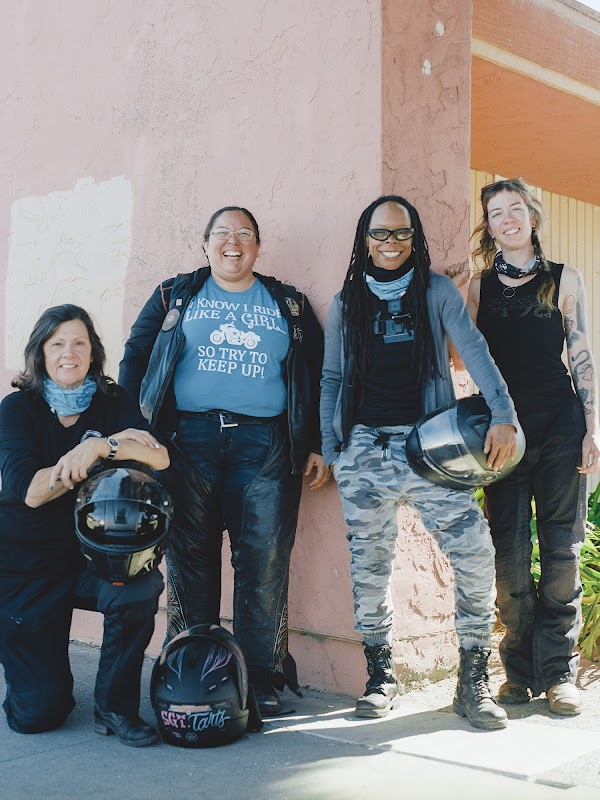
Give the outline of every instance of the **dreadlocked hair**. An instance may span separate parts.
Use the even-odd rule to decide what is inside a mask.
[[[418,212],[403,196],[389,195],[378,198],[365,209],[359,218],[350,262],[341,293],[344,327],[344,352],[351,365],[351,383],[353,387],[355,402],[360,405],[364,398],[364,382],[370,363],[370,347],[373,334],[369,299],[370,293],[365,278],[367,267],[371,262],[367,247],[367,238],[370,221],[375,209],[384,203],[393,202],[405,208],[409,214],[414,232],[412,244],[415,262],[414,274],[404,299],[405,306],[412,316],[415,334],[413,353],[413,364],[416,368],[420,387],[433,372],[433,343],[425,292],[429,285],[429,272],[431,263],[427,243]]]
[[[471,239],[479,242],[472,252],[473,260],[481,259],[483,267],[480,273],[482,278],[486,277],[491,273],[497,250],[497,246],[488,228],[488,205],[492,198],[504,191],[518,193],[529,210],[532,226],[531,240],[534,254],[539,257],[542,267],[541,275],[542,279],[537,292],[537,298],[544,307],[554,309],[553,298],[556,286],[546,257],[541,246],[539,235],[542,229],[546,219],[543,207],[539,200],[535,197],[528,186],[521,178],[496,181],[483,187],[481,191],[481,204],[483,212],[482,218],[472,234]]]

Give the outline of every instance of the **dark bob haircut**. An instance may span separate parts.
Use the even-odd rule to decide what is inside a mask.
[[[64,304],[59,306],[52,307],[43,312],[35,324],[24,352],[25,367],[13,381],[11,385],[22,390],[27,390],[40,395],[43,391],[44,380],[47,376],[43,347],[47,340],[52,337],[59,326],[63,323],[76,320],[81,321],[86,327],[91,344],[91,364],[88,374],[96,383],[99,389],[112,396],[115,392],[116,386],[114,381],[103,373],[106,359],[105,351],[88,313],[81,307],[70,304]]]

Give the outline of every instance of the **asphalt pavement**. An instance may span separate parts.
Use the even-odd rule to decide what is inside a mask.
[[[476,731],[450,710],[455,677],[403,694],[397,709],[384,720],[363,720],[352,717],[353,699],[306,690],[303,698],[283,694],[290,713],[267,722],[261,734],[247,734],[235,744],[208,750],[188,750],[163,744],[140,749],[123,746],[116,738],[96,735],[93,729],[93,687],[99,651],[93,647],[72,642],[71,651],[77,706],[61,729],[38,735],[19,735],[9,730],[3,714],[0,723],[0,800],[165,800],[173,798],[190,800],[248,798],[254,800],[364,800],[394,798],[409,800],[593,800],[600,800],[600,664],[584,663],[579,679],[585,706],[578,717],[558,718],[550,714],[544,698],[508,711],[510,719],[508,729],[488,732]],[[149,721],[154,720],[147,692],[143,692],[142,715]],[[492,685],[496,689],[503,678],[497,660],[492,666]],[[147,689],[152,661],[146,659],[143,686]],[[0,680],[0,696],[4,696],[4,683]]]

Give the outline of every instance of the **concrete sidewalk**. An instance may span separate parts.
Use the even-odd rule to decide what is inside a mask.
[[[586,708],[580,716],[563,720],[550,715],[543,699],[509,712],[510,724],[505,731],[477,732],[450,710],[454,677],[402,696],[398,710],[385,720],[360,720],[352,717],[353,699],[310,691],[302,698],[283,695],[296,712],[267,722],[261,734],[249,734],[235,744],[210,750],[185,750],[163,744],[138,750],[121,745],[115,737],[100,737],[92,731],[93,688],[99,650],[73,642],[71,649],[77,707],[61,729],[45,734],[24,736],[10,732],[3,715],[0,724],[0,800],[31,798],[46,800],[158,800],[163,798],[281,800],[369,800],[376,798],[405,798],[411,800],[483,798],[487,800],[600,800],[600,665],[586,663],[579,678]],[[145,691],[141,713],[150,722],[154,717]],[[491,680],[495,689],[502,678],[497,663]],[[146,660],[143,687],[147,687],[152,661]]]

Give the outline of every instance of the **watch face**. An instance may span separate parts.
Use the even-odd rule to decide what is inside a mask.
[[[114,460],[116,455],[117,450],[119,446],[119,440],[113,437],[107,437],[107,441],[111,449],[107,457],[109,461],[110,460]]]

